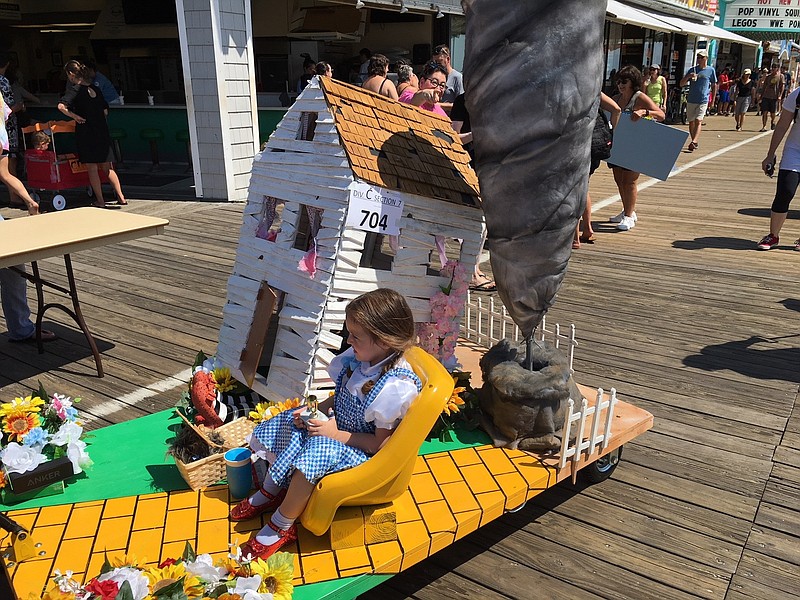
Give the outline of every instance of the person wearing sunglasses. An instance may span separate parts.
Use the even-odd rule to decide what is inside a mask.
[[[643,78],[641,72],[635,67],[629,65],[623,67],[616,75],[618,93],[613,99],[622,110],[622,112],[630,115],[630,120],[634,123],[640,119],[649,118],[659,121],[663,121],[665,116],[663,111],[651,98],[641,91],[643,86]],[[615,182],[619,191],[623,206],[623,211],[609,220],[613,223],[617,223],[617,229],[621,231],[628,231],[634,227],[638,218],[635,211],[638,195],[637,180],[641,174],[618,165],[607,163],[612,169]]]
[[[660,65],[654,64],[649,67],[649,76],[645,82],[645,92],[655,103],[662,110],[666,110],[667,88],[667,82],[661,73]]]
[[[439,104],[441,97],[447,86],[447,73],[444,67],[435,62],[429,62],[423,69],[422,75],[419,79],[419,88],[416,92],[412,89],[408,89],[400,95],[399,101],[410,104],[437,114],[449,119],[447,113],[443,110]]]
[[[447,86],[443,93],[440,101],[440,105],[449,115],[455,100],[460,94],[464,93],[463,77],[461,73],[452,66],[450,49],[445,45],[439,45],[434,48],[432,56],[432,61],[437,63],[444,67],[447,73],[446,82]]]

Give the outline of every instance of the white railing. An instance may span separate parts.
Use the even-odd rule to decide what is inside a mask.
[[[568,401],[568,409],[565,419],[560,456],[559,469],[563,469],[570,458],[576,465],[585,450],[587,458],[598,452],[602,452],[608,445],[611,435],[611,427],[615,406],[617,402],[616,390],[611,388],[609,397],[604,399],[602,388],[598,388],[595,405],[590,406],[585,398],[581,399],[580,410],[576,412],[574,408],[575,403],[571,397]],[[569,445],[573,423],[578,422],[574,445]],[[591,428],[588,436],[585,436],[587,421],[591,416]],[[598,433],[601,426],[601,414],[605,409],[605,416],[602,425],[602,433]]]
[[[585,398],[581,398],[579,410],[575,410],[575,401],[571,397],[568,401],[568,410],[565,416],[559,466],[562,470],[570,459],[577,464],[585,451],[587,458],[598,452],[602,452],[608,445],[611,435],[611,427],[615,406],[617,402],[616,390],[611,388],[609,397],[604,399],[602,388],[597,388],[596,403],[591,407]],[[461,337],[486,347],[490,348],[503,339],[509,339],[515,343],[522,343],[523,336],[500,300],[492,296],[487,297],[468,294],[464,318],[462,322]],[[578,346],[574,324],[569,325],[569,335],[563,333],[560,324],[556,323],[553,329],[548,328],[544,317],[535,334],[535,338],[539,341],[549,338],[555,347],[563,349],[566,344],[570,371],[574,373],[573,365],[575,348]],[[574,444],[570,445],[571,432],[577,422],[577,430]],[[590,433],[586,435],[587,423],[591,417]]]
[[[503,339],[509,339],[516,343],[520,343],[524,340],[521,332],[510,316],[501,301],[493,296],[485,297],[472,294],[468,292],[466,308],[461,330],[461,337],[490,348]],[[575,326],[569,325],[569,334],[562,333],[561,325],[556,323],[553,330],[547,328],[546,316],[542,320],[533,337],[542,342],[546,337],[550,337],[549,341],[557,348],[563,349],[564,344],[568,347],[567,352],[570,370],[573,372],[574,351],[577,346]]]

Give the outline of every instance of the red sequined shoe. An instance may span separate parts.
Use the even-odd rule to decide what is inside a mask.
[[[293,524],[288,530],[283,530],[279,529],[269,520],[268,525],[279,535],[279,539],[271,545],[265,545],[259,542],[254,538],[245,543],[241,547],[242,556],[247,557],[249,554],[252,559],[260,558],[264,561],[285,545],[297,539],[297,526]]]
[[[267,497],[268,501],[261,505],[255,506],[249,502],[249,497],[241,501],[231,510],[230,516],[230,520],[235,521],[245,521],[256,517],[265,512],[276,510],[279,507],[286,495],[286,489],[282,489],[275,495],[270,494],[261,488],[260,492]]]

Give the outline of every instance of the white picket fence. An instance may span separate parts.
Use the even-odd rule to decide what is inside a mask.
[[[617,398],[615,389],[611,388],[608,398],[604,398],[603,388],[598,388],[594,405],[590,406],[586,398],[580,398],[578,410],[574,399],[568,399],[568,408],[564,423],[562,444],[560,455],[559,469],[563,469],[569,460],[577,464],[584,452],[589,457],[604,450],[608,445],[612,435],[611,428]],[[501,301],[492,296],[486,297],[468,293],[467,302],[461,330],[461,337],[489,348],[503,339],[509,339],[517,343],[523,342],[523,337],[519,329],[513,321]],[[560,324],[556,323],[553,329],[549,329],[544,317],[534,337],[540,341],[548,337],[555,347],[563,350],[566,345],[570,370],[574,373],[573,365],[575,349],[578,345],[575,326],[571,324],[568,329],[568,334],[563,333]],[[577,427],[574,444],[569,442],[573,428]],[[590,422],[589,432],[587,436],[587,426]]]
[[[508,313],[506,308],[499,299],[492,296],[486,297],[472,294],[468,292],[466,308],[461,330],[461,336],[480,345],[490,348],[503,339],[509,339],[516,343],[520,343],[524,340],[521,332]],[[570,370],[574,372],[573,366],[574,352],[577,344],[574,325],[570,325],[568,334],[563,333],[560,324],[556,323],[554,329],[548,329],[545,316],[535,333],[535,337],[538,341],[542,341],[549,336],[552,344],[563,351],[566,344]]]
[[[586,398],[582,398],[580,404],[580,410],[574,411],[575,403],[571,397],[568,401],[568,409],[565,419],[559,465],[559,469],[563,469],[570,458],[577,465],[584,451],[588,457],[597,452],[601,452],[607,447],[611,437],[611,427],[615,406],[617,402],[616,390],[611,388],[608,398],[603,399],[603,388],[597,388],[596,403],[590,407]],[[574,445],[569,444],[572,424],[578,422]],[[591,418],[591,426],[589,435],[585,437],[587,421]],[[601,422],[601,414],[605,409],[605,417],[602,421],[602,432],[600,432]]]

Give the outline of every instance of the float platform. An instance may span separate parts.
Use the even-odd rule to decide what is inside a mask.
[[[164,454],[175,418],[167,411],[98,430],[89,448],[96,465],[87,477],[70,484],[64,494],[34,500],[15,506],[0,505],[1,510],[28,530],[37,546],[37,556],[16,564],[7,564],[14,590],[21,599],[44,591],[55,569],[74,572],[78,581],[98,575],[106,556],[133,554],[148,565],[180,556],[187,541],[199,552],[219,556],[229,553],[229,544],[244,542],[263,525],[264,515],[247,522],[231,523],[227,517],[233,503],[224,484],[192,492],[181,479],[174,464]],[[559,470],[559,457],[492,447],[481,432],[461,434],[456,442],[426,441],[420,452],[409,489],[391,504],[396,517],[397,540],[370,542],[369,508],[340,508],[333,525],[365,540],[343,549],[332,549],[330,534],[318,538],[299,527],[298,542],[283,549],[295,554],[295,600],[353,598],[424,559],[535,496],[598,458],[596,454]],[[600,456],[613,451],[653,426],[650,413],[619,400],[614,409],[609,443]],[[4,553],[8,550],[8,540],[1,545]]]

